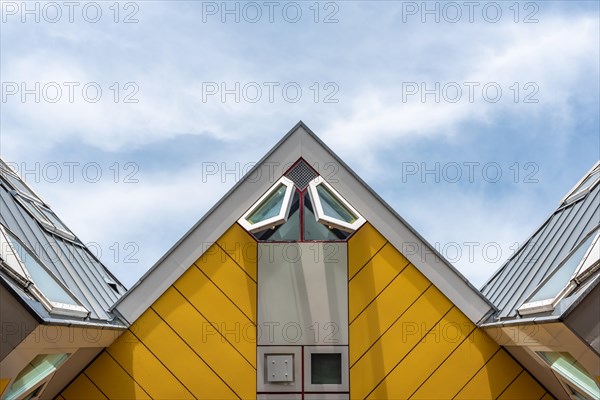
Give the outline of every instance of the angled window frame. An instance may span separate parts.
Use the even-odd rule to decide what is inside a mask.
[[[561,200],[560,205],[567,205],[572,203],[584,197],[597,186],[600,182],[600,161],[598,161],[588,172],[584,177],[580,179],[577,183],[565,197]],[[595,175],[594,179],[588,182],[588,180]]]
[[[25,272],[19,280],[28,292],[32,294],[35,299],[39,301],[50,314],[64,316],[82,318],[86,318],[90,313],[70,290],[56,278],[53,275],[43,264],[23,243],[19,243],[28,254],[45,272],[76,304],[70,304],[51,300],[36,284],[25,264],[11,242],[9,234],[4,226],[0,225],[0,233],[2,240],[6,239],[6,243],[2,243],[3,248],[6,245],[6,249],[2,249],[3,253],[11,254],[18,264],[20,269]],[[7,263],[8,268],[3,268],[14,276],[14,267]],[[10,233],[15,240],[20,241],[14,234]]]
[[[295,184],[288,177],[281,177],[278,181],[267,190],[244,214],[237,222],[248,231],[254,233],[269,227],[280,225],[287,221],[287,220],[292,203],[293,196],[296,191]],[[260,208],[281,186],[283,184],[286,188],[280,210],[277,215],[255,223],[252,223],[248,220],[252,214]]]
[[[13,191],[13,195],[17,201],[21,204],[34,219],[40,223],[44,229],[61,237],[73,241],[77,238],[72,232],[70,232],[66,226],[52,210],[40,201],[18,191]],[[57,226],[48,215],[51,214],[60,223],[62,227]]]
[[[342,196],[321,176],[318,176],[308,184],[308,191],[313,207],[315,217],[319,223],[335,227],[346,232],[353,232],[360,228],[366,221],[364,217]],[[345,207],[356,217],[355,221],[351,223],[335,218],[329,216],[325,214],[321,200],[317,188],[321,185],[328,191]]]
[[[55,374],[74,353],[62,353],[58,352],[56,353],[37,354],[19,373],[9,384],[4,393],[6,400],[27,399],[40,399],[50,381]],[[17,389],[12,386],[21,379],[22,379],[26,369],[32,366],[29,372],[33,371],[41,365],[38,364],[37,366],[33,366],[33,362],[40,356],[64,356],[59,363],[53,364],[52,367],[45,370],[43,376],[39,377],[32,383],[27,386]]]
[[[27,287],[33,280],[28,271],[23,265],[17,256],[1,224],[0,226],[0,256],[2,269],[14,279],[16,279],[22,286]]]
[[[0,160],[0,175],[10,188],[11,189],[19,193],[23,193],[24,195],[37,201],[40,201],[40,198],[36,192],[21,178],[17,172],[12,169],[1,157]],[[22,191],[10,178],[17,180],[27,191],[27,193]]]
[[[545,312],[549,311],[553,311],[559,302],[566,297],[590,276],[600,268],[600,263],[598,259],[594,260],[589,264],[587,261],[591,255],[593,258],[594,250],[598,251],[600,238],[600,224],[589,232],[583,239],[579,241],[560,263],[534,290],[517,310],[520,316]],[[586,242],[591,237],[593,237],[587,249],[578,263],[569,279],[554,297],[534,301],[530,301],[554,276]]]
[[[578,395],[590,400],[597,399],[600,394],[600,386],[581,364],[570,353],[562,351],[535,351],[536,356],[541,360],[543,365],[549,367],[564,388],[571,399],[580,399],[581,397],[574,396],[570,391],[575,391]],[[572,366],[571,370],[564,367],[565,362]],[[557,358],[552,362],[550,354]],[[573,374],[573,367],[579,374]]]

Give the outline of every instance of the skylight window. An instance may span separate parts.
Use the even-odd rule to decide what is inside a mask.
[[[309,183],[308,192],[313,206],[315,217],[320,223],[346,231],[352,232],[359,228],[365,221],[352,206],[327,183],[323,178],[319,176]]]
[[[569,353],[563,352],[554,352],[538,351],[537,354],[550,368],[568,382],[567,386],[573,393],[584,399],[588,397],[581,397],[582,393],[592,399],[596,399],[600,398],[600,391],[597,385],[584,367],[573,358]],[[578,389],[576,391],[571,385]]]
[[[295,190],[294,183],[286,177],[282,177],[279,181],[274,184],[244,215],[238,222],[246,229],[251,232],[256,232],[268,227],[273,227],[282,224],[287,220],[291,204],[292,196]]]
[[[55,279],[52,275],[33,254],[30,250],[25,247],[12,233],[0,227],[2,241],[2,258],[9,269],[9,273],[14,276],[15,274],[21,277],[20,282],[26,281],[26,288],[50,313],[60,315],[79,317],[86,317],[89,313],[62,284]]]
[[[8,269],[5,268],[13,278],[18,280],[22,285],[26,286],[32,279],[26,269],[22,266],[20,262],[17,258],[14,252],[8,239],[4,233],[4,231],[0,228],[0,257],[1,259]]]
[[[594,167],[582,181],[578,183],[575,187],[565,198],[562,203],[565,204],[570,203],[583,197],[600,182],[600,161]]]
[[[75,236],[57,216],[52,210],[40,202],[25,196],[20,193],[16,193],[15,197],[20,204],[47,230],[69,240],[74,240]]]
[[[35,357],[19,374],[4,397],[8,400],[16,399],[30,391],[56,371],[69,357],[70,353],[61,353],[59,354],[40,354]],[[34,390],[25,398],[31,398],[31,394],[40,394],[40,390]]]
[[[580,284],[595,271],[600,267],[600,251],[598,227],[591,231],[566,257],[556,269],[552,272],[550,276],[539,285],[528,299],[518,310],[519,314],[526,315],[553,310],[559,301],[566,297]]]
[[[8,182],[13,189],[25,194],[26,195],[33,198],[38,199],[38,196],[34,193],[32,189],[27,186],[21,179],[7,164],[0,160],[0,174],[4,180]]]

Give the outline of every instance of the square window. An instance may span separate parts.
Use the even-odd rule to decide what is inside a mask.
[[[341,353],[311,353],[311,384],[331,384],[342,385],[342,357]]]
[[[319,393],[323,395],[329,393],[344,393],[349,391],[349,377],[348,346],[304,346],[304,386],[305,392]]]

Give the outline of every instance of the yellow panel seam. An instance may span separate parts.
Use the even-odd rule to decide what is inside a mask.
[[[233,257],[218,244],[218,242],[215,242],[215,245],[224,252],[227,256],[227,257],[233,261],[235,265],[239,267],[241,271],[245,273],[256,285],[257,283],[257,281],[243,268],[239,265]]]
[[[364,352],[350,367],[350,369],[361,359],[367,354],[372,347],[384,336],[386,332],[390,330],[407,311],[433,286],[430,282],[430,284],[400,315],[394,321],[385,331],[381,333],[377,339],[367,348]],[[434,326],[438,323],[436,322]],[[439,319],[443,318],[443,316]]]
[[[179,334],[167,321],[163,319],[161,315],[155,310],[151,307],[150,307],[164,323],[175,333],[192,352],[197,355],[200,360],[230,389],[238,398],[238,399],[243,400],[232,387],[213,369],[209,363],[205,361],[203,357],[182,337]]]
[[[534,376],[535,375],[529,373],[527,369],[522,365],[520,361],[513,356],[510,352],[505,349],[504,349],[506,353],[509,357],[513,359],[514,362],[522,368],[522,370],[526,371],[533,380],[544,390],[549,393],[551,392]]]
[[[81,373],[85,375],[85,372],[88,368],[90,366],[101,356],[103,352],[106,352],[106,349],[101,349],[95,356],[86,366],[81,369]],[[79,376],[79,374],[78,374],[65,385],[64,386],[60,392],[64,392]],[[90,377],[86,375],[87,378],[97,387]],[[103,395],[105,395],[102,391],[98,388]]]
[[[210,278],[198,265],[194,264],[194,265],[211,283],[229,300],[255,327],[256,323],[249,317],[240,308],[223,290],[212,280]],[[176,289],[177,290],[174,285],[172,287]]]
[[[477,328],[475,325],[473,329],[454,349],[450,353],[432,372],[417,388],[408,398],[409,399],[413,397],[418,391],[436,372],[456,351],[460,346],[474,334],[477,332]],[[499,349],[482,364],[486,365],[493,356]],[[462,388],[456,392],[452,397],[453,399],[460,391]],[[469,378],[470,381],[476,373]],[[480,370],[478,369],[477,373]]]
[[[398,277],[402,272],[406,270],[406,268],[412,263],[408,262],[397,274],[392,280],[382,288],[368,304],[363,308],[349,324],[350,325],[380,296]]]
[[[482,365],[473,375],[459,390],[453,397],[452,399],[456,398],[460,393],[477,375],[501,350],[500,346],[490,358],[487,362]]]
[[[193,398],[197,398],[193,394],[184,383],[180,381],[177,377],[161,360],[156,354],[154,354],[146,344],[131,330],[129,330],[138,340],[157,360],[183,387]]]
[[[191,307],[195,309],[209,324],[211,324],[223,339],[232,346],[234,350],[240,354],[241,357],[245,359],[252,368],[256,370],[256,367],[252,365],[252,364],[237,348],[234,344],[229,341],[225,335],[223,335],[219,329],[219,327],[214,325],[199,309],[195,307],[195,305],[190,302],[185,295],[178,290],[178,289],[173,286],[173,289],[177,291],[188,303]],[[152,309],[154,311],[158,314],[157,310]],[[159,316],[162,321],[162,317]]]
[[[133,383],[134,382],[145,392],[148,397],[152,399],[152,397],[144,388],[140,383],[136,381],[134,377],[126,371],[120,363],[111,355],[109,351],[106,351],[106,353],[109,357],[113,359],[116,364],[132,379]]]
[[[84,370],[82,374],[91,382],[93,386],[95,386],[102,395],[107,399],[109,399],[109,398],[98,386],[85,372]],[[61,396],[64,391],[64,389],[61,393]]]
[[[525,371],[524,368],[509,384],[496,398],[497,399],[499,399],[506,390],[508,390],[516,381]]]
[[[389,244],[389,242],[387,240],[381,247],[381,248],[377,250],[377,252],[370,257],[360,268],[360,269],[355,272],[355,274],[350,277],[349,278],[348,282],[349,282],[360,273],[371,260],[378,255],[387,244]],[[350,244],[351,243],[348,243],[348,247]]]
[[[401,359],[373,388],[366,396],[365,399],[369,397],[372,392],[380,385],[402,362],[421,342],[439,323],[455,306],[453,304],[445,314],[441,316],[439,320],[434,324],[432,326],[414,346],[404,355]]]

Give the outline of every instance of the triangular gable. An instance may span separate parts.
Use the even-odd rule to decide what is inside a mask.
[[[313,167],[345,198],[397,249],[401,252],[473,322],[477,323],[492,312],[494,308],[482,294],[472,285],[364,182],[301,121],[197,223],[145,274],[113,308],[131,324],[171,285],[228,229],[245,213],[248,209],[293,163],[302,158]]]

